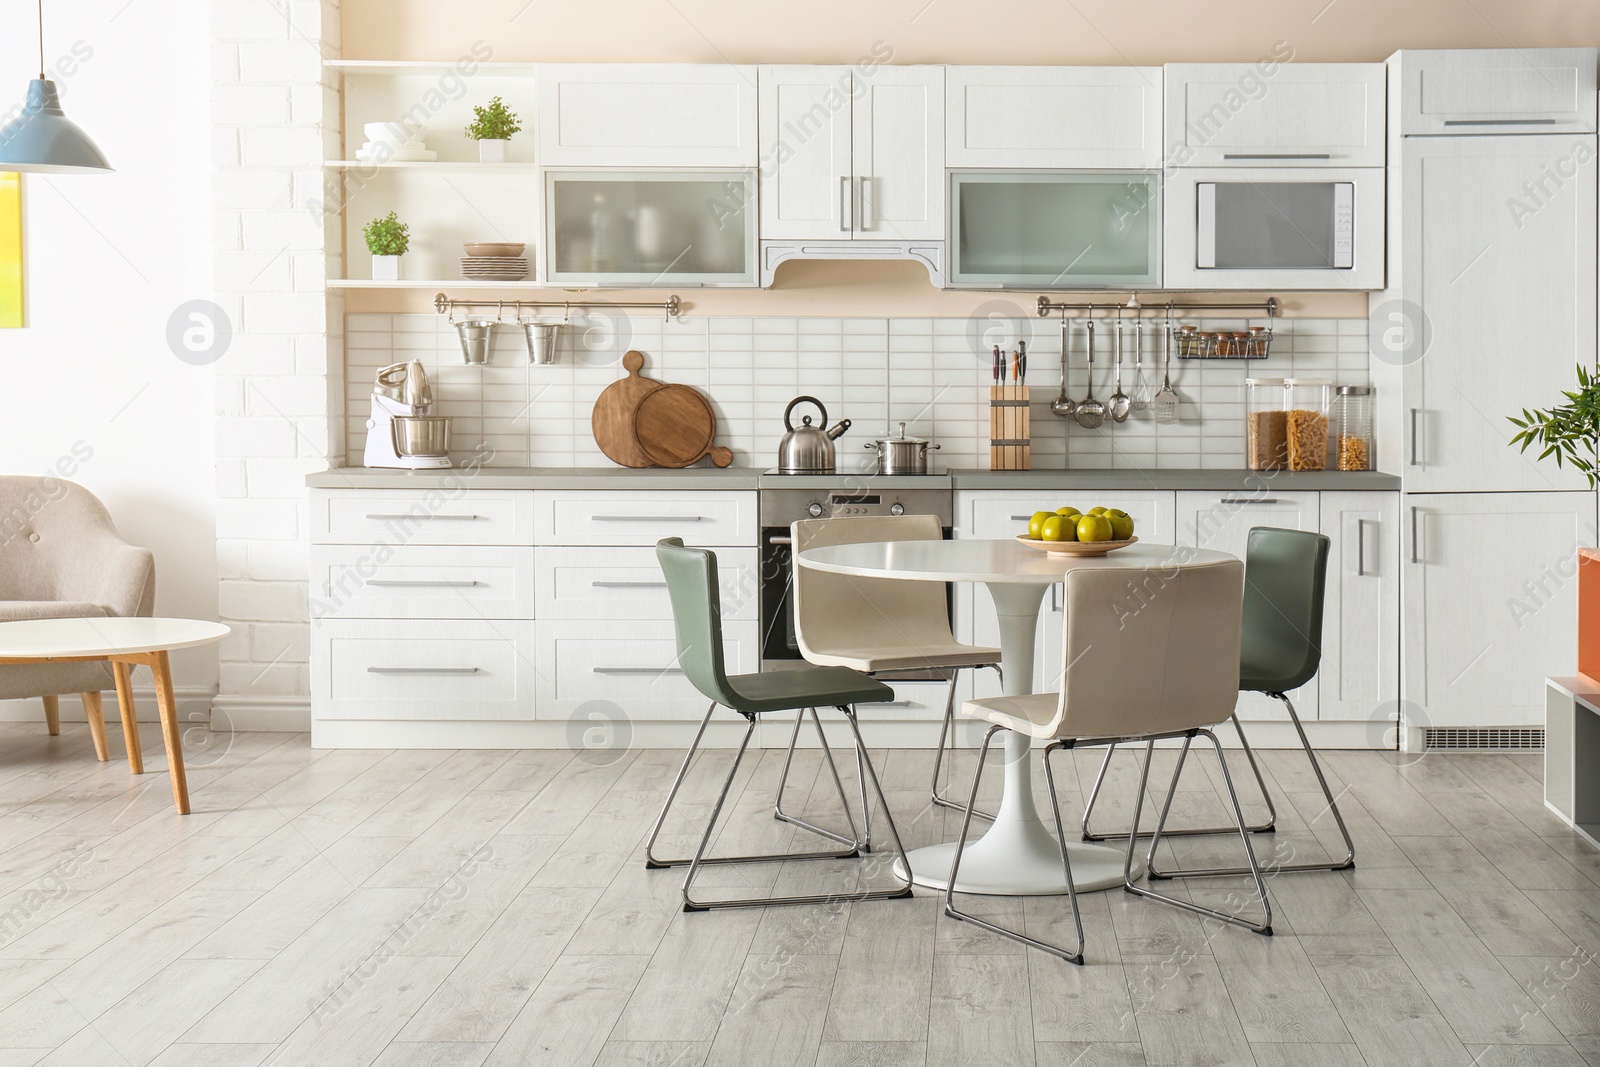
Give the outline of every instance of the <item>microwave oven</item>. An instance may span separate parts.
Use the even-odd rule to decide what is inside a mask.
[[[1377,168],[1231,168],[1171,172],[1166,182],[1168,228],[1165,254],[1166,286],[1185,288],[1379,289],[1384,283],[1384,172]]]

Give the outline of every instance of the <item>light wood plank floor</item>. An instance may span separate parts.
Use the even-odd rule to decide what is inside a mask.
[[[97,764],[81,724],[52,739],[37,725],[0,725],[0,1065],[502,1067],[597,1065],[1233,1065],[1600,1065],[1600,856],[1542,811],[1539,755],[1327,754],[1359,850],[1354,873],[1281,875],[1270,880],[1276,936],[1269,939],[1114,891],[1084,897],[1089,963],[1080,969],[943,917],[938,899],[684,915],[676,905],[681,872],[642,870],[642,840],[676,767],[678,752],[313,751],[303,735],[190,736],[193,816],[174,816],[155,732],[143,740],[149,775],[130,780],[124,763]],[[1263,856],[1304,858],[1336,843],[1309,772],[1291,753],[1264,754],[1279,803],[1279,833],[1254,838]],[[769,817],[781,757],[768,750],[746,762],[720,849],[802,848],[805,836]],[[925,804],[930,752],[897,750],[874,755],[908,848],[952,836],[956,815]],[[740,894],[844,888],[874,877],[870,864],[827,862],[712,869],[707,888]],[[668,851],[689,848],[732,755],[714,751],[697,770],[664,837]],[[971,906],[1042,936],[1064,938],[1070,921],[1062,900],[978,899]],[[788,803],[820,820],[838,820],[818,752],[799,756]],[[1188,768],[1173,824],[1221,818],[1215,764]],[[1101,826],[1130,812],[1136,763],[1124,755],[1109,778]],[[1185,838],[1174,845],[1179,863],[1235,862],[1238,840]],[[1069,819],[1093,776],[1096,756],[1085,752],[1063,776]],[[1214,905],[1237,901],[1241,883],[1166,883]]]

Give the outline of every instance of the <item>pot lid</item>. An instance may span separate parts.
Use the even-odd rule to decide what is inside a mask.
[[[922,438],[906,436],[906,429],[907,423],[901,420],[898,424],[898,435],[893,437],[880,437],[874,440],[880,443],[885,442],[903,442],[917,444],[927,444],[929,440]]]

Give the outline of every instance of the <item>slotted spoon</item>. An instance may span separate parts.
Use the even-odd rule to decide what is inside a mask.
[[[1077,403],[1074,417],[1080,426],[1087,428],[1097,428],[1101,426],[1106,413],[1106,406],[1092,396],[1095,322],[1091,316],[1086,322],[1087,336],[1088,381],[1085,397]]]
[[[1123,391],[1122,376],[1123,365],[1122,322],[1119,312],[1114,328],[1116,374],[1115,375],[1115,390],[1109,399],[1109,413],[1115,423],[1123,423],[1130,415],[1132,404],[1132,398]]]
[[[1051,414],[1061,417],[1071,417],[1076,409],[1076,404],[1068,395],[1068,374],[1069,334],[1068,321],[1063,313],[1061,325],[1061,355],[1060,359],[1061,381],[1058,397],[1050,403]]]
[[[1170,380],[1171,342],[1172,326],[1169,308],[1169,316],[1164,323],[1163,330],[1164,380],[1162,389],[1156,394],[1153,402],[1154,418],[1157,423],[1170,424],[1178,421],[1179,394],[1173,389]]]

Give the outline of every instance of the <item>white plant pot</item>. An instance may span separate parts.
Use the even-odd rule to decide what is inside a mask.
[[[399,267],[401,256],[395,255],[374,255],[371,257],[372,263],[372,278],[376,281],[399,281]]]
[[[506,161],[506,147],[509,142],[505,139],[481,139],[477,141],[479,152],[479,161],[485,163],[502,163]]]

